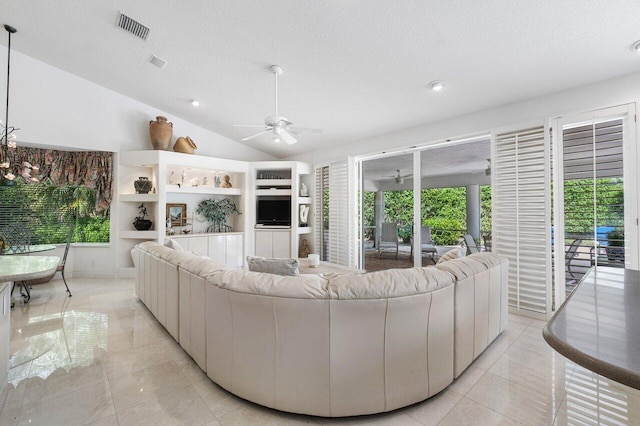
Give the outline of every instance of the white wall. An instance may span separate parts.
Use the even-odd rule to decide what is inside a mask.
[[[12,50],[11,55],[11,82],[9,123],[21,129],[16,133],[18,144],[27,145],[45,145],[55,149],[78,149],[101,150],[116,152],[127,150],[151,149],[147,124],[158,115],[165,115],[174,125],[174,138],[189,135],[198,146],[197,154],[246,161],[259,161],[274,160],[272,156],[244,145],[130,98]],[[116,231],[118,218],[117,201],[112,204],[111,244],[107,246],[77,246],[72,248],[72,273],[77,276],[113,276],[116,271],[116,255],[118,240]],[[6,95],[5,84],[1,84],[0,99],[4,100]],[[0,45],[0,57],[6,57],[6,48]],[[114,200],[117,200],[117,179],[114,183]]]
[[[634,73],[613,79],[521,102],[481,111],[386,134],[348,144],[344,143],[308,153],[292,156],[286,159],[309,162],[315,165],[321,165],[334,161],[344,160],[348,156],[371,154],[418,145],[427,145],[464,137],[485,134],[492,130],[519,124],[526,124],[536,120],[540,122],[549,118],[634,102],[640,100],[640,73]],[[447,96],[444,91],[441,96]]]

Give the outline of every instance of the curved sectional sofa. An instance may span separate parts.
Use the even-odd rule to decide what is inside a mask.
[[[481,253],[442,263],[436,267],[397,269],[364,274],[290,277],[231,269],[187,252],[176,251],[153,242],[144,242],[131,251],[136,265],[136,294],[170,333],[214,382],[238,396],[265,406],[289,412],[329,417],[369,414],[393,410],[431,397],[444,389],[505,329],[507,320],[507,260],[490,253]]]

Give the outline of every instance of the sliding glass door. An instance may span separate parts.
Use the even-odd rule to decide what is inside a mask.
[[[635,113],[633,106],[624,106],[597,111],[590,115],[562,118],[555,120],[554,169],[554,185],[555,191],[554,206],[555,294],[559,303],[572,290],[591,266],[599,266],[637,268],[637,191],[635,183],[637,170],[634,166],[636,153],[633,128]]]

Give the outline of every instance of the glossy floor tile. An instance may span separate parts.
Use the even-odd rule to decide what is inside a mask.
[[[67,299],[61,280],[34,287],[32,300],[27,306],[18,300],[11,314],[11,365],[7,395],[0,416],[0,425],[252,425],[328,424],[367,425],[552,425],[640,424],[640,392],[597,375],[567,360],[552,350],[544,341],[541,334],[544,322],[510,315],[508,328],[454,383],[433,398],[393,412],[370,416],[330,419],[279,412],[246,401],[231,394],[209,380],[206,376],[133,294],[133,280],[80,279],[69,282],[74,296]]]

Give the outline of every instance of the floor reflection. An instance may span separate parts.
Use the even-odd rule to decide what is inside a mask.
[[[548,346],[542,338],[543,322],[510,314],[508,328],[467,370],[463,375],[438,396],[406,408],[389,413],[352,419],[323,419],[284,413],[264,408],[237,398],[211,382],[133,294],[133,280],[74,280],[73,298],[66,298],[62,282],[34,287],[32,300],[27,306],[18,302],[12,313],[11,362],[7,399],[0,414],[0,425],[35,424],[88,424],[99,421],[103,424],[255,424],[358,423],[463,425],[470,424],[549,424],[559,425],[612,424],[640,424],[640,392],[597,375],[565,359]]]

